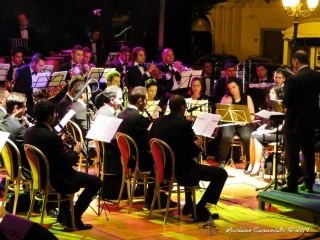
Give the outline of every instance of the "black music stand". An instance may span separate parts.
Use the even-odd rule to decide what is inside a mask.
[[[11,38],[10,40],[11,48],[13,47],[17,47],[23,49],[25,49],[27,52],[30,51],[30,40],[26,38]]]
[[[241,124],[247,124],[252,123],[251,115],[250,114],[247,106],[243,105],[235,104],[216,104],[216,110],[218,114],[222,116],[221,120],[219,121],[231,123],[230,124],[230,126],[233,126]],[[232,149],[231,147],[231,154],[230,158],[226,164],[225,165],[225,166],[230,165],[235,169],[236,169],[235,164],[233,158],[233,146],[231,142]],[[226,125],[229,126],[229,124]]]
[[[273,186],[273,190],[276,190],[279,183],[277,177],[278,177],[277,170],[278,163],[280,162],[279,159],[278,146],[279,148],[279,131],[276,132],[276,150],[274,159],[273,164],[273,176],[274,178],[266,187],[262,188],[256,188],[256,191],[261,190],[265,191],[271,187]],[[277,112],[273,112],[263,111],[263,114],[256,114],[256,116],[258,116],[262,118],[267,119],[271,122],[272,122],[276,125],[276,129],[278,130],[278,128],[283,122],[285,118],[285,114]]]

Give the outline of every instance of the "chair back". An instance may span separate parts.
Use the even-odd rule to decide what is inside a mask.
[[[80,128],[76,123],[70,120],[69,120],[66,125],[66,127],[68,131],[72,136],[74,139],[75,140],[81,143],[81,145],[84,141],[81,129]]]
[[[105,154],[105,146],[104,142],[96,140],[94,140],[95,146],[96,146],[97,158],[98,162],[101,162],[99,163],[103,162]]]
[[[139,154],[137,145],[135,141],[129,135],[119,132],[116,133],[116,138],[121,154],[121,162],[123,166],[124,174],[129,174],[130,170],[130,168],[128,168],[129,159],[133,157],[135,158],[135,169],[138,170],[139,170]],[[131,146],[134,146],[135,150],[135,154],[134,156],[131,150]]]
[[[7,141],[3,148],[1,153],[4,165],[6,171],[7,179],[10,180],[14,181],[15,179],[20,178],[20,173],[19,168],[21,168],[21,157],[20,152],[18,148],[15,144],[14,142],[9,139],[7,139]]]
[[[156,138],[152,138],[150,141],[150,146],[153,157],[156,167],[156,180],[159,182],[165,182],[165,168],[167,163],[167,153],[169,153],[171,157],[171,179],[169,180],[173,180],[174,178],[175,157],[171,148],[168,144],[161,140]]]
[[[24,144],[25,153],[29,163],[31,170],[32,177],[33,181],[33,189],[39,191],[43,190],[44,189],[48,189],[48,187],[52,187],[50,185],[50,174],[49,165],[48,161],[46,157],[42,152],[42,151],[35,147],[35,146],[27,144]],[[41,167],[43,165],[45,172],[42,172]]]

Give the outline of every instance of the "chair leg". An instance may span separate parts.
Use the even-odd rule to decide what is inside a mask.
[[[190,189],[192,192],[193,210],[194,220],[197,220],[196,205],[196,198],[195,187],[191,187]]]
[[[43,224],[43,220],[46,215],[47,215],[46,211],[46,207],[48,200],[48,192],[45,190],[44,196],[42,209],[41,218],[40,224]]]
[[[5,185],[5,190],[4,195],[2,201],[2,202],[0,210],[0,214],[2,214],[4,207],[5,202],[6,202],[8,191],[8,184]],[[9,180],[7,180],[6,183],[9,183]]]
[[[74,231],[76,230],[75,225],[74,210],[74,203],[73,198],[74,200],[74,194],[71,194],[70,197],[70,205],[71,213],[72,223],[72,227]]]
[[[126,178],[125,173],[123,173],[121,187],[119,195],[118,200],[116,207],[119,208],[119,206],[122,196],[124,188],[125,182],[126,182],[125,179]]]
[[[136,173],[135,173],[132,185],[132,188],[129,201],[129,205],[128,214],[131,213],[131,210],[134,197],[134,193],[136,188],[137,182],[137,177]]]
[[[165,212],[164,221],[164,225],[166,224],[168,216],[169,209],[171,197],[173,185],[172,181],[169,186],[169,190],[167,198],[166,208]]]
[[[29,210],[27,215],[27,219],[30,219],[31,214],[33,210],[35,201],[36,190],[33,190],[30,192],[31,196],[31,202]]]
[[[158,182],[156,182],[155,191],[154,189],[154,194],[151,206],[149,212],[148,218],[149,218],[153,215],[152,214],[156,200],[158,197],[159,195],[160,197],[160,183]]]
[[[14,193],[15,191],[14,202],[13,210],[12,214],[14,215],[16,214],[16,210],[19,196],[20,186],[20,181],[17,180],[17,181],[15,185],[15,189]],[[8,184],[9,184],[9,182],[5,183]]]

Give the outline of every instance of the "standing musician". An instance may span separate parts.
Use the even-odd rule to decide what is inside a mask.
[[[158,83],[156,79],[151,78],[146,81],[146,86],[148,93],[148,97],[147,101],[158,101],[159,99],[159,103],[157,107],[156,106],[156,111],[153,113],[152,118],[155,119],[164,114],[164,106],[163,99],[156,96],[157,94],[158,87]]]
[[[151,130],[151,137],[161,139],[169,145],[173,151],[175,156],[175,177],[179,184],[183,186],[197,186],[200,180],[209,181],[210,183],[196,207],[197,217],[197,221],[207,221],[211,214],[206,207],[207,203],[217,204],[223,187],[228,175],[225,170],[215,167],[198,164],[193,160],[193,157],[198,156],[202,145],[202,141],[200,137],[195,138],[195,135],[191,127],[190,123],[184,120],[184,114],[187,106],[184,98],[179,95],[175,95],[170,98],[169,105],[171,112],[170,114],[155,120]],[[192,214],[192,203],[191,192],[186,193],[186,202],[182,212],[183,215],[188,215]],[[165,178],[171,175],[171,168],[170,159],[168,159],[164,173]],[[215,219],[220,216],[216,213],[211,215]]]
[[[36,90],[36,89],[31,88],[32,84],[32,80],[37,80],[37,73],[42,72],[43,69],[45,65],[45,57],[40,53],[36,53],[32,58],[30,64],[21,67],[16,70],[15,80],[14,91],[17,92],[23,93],[26,95],[27,99],[27,113],[31,116],[33,116],[33,107],[34,103],[33,98],[33,92],[37,91]]]
[[[8,71],[7,77],[6,88],[11,92],[14,84],[14,79],[16,70],[20,67],[25,65],[25,63],[23,61],[23,50],[17,47],[13,47],[10,51],[11,60],[9,63],[10,67]]]
[[[158,96],[167,98],[168,99],[174,94],[178,94],[183,95],[186,93],[187,89],[179,89],[179,85],[181,78],[181,74],[183,71],[183,67],[180,61],[174,61],[174,54],[172,49],[168,48],[167,48],[162,51],[162,63],[161,61],[158,65],[157,63],[157,68],[163,73],[171,75],[171,76],[168,80],[168,78],[161,79],[160,83],[161,85],[161,93],[159,90]]]
[[[79,156],[78,156],[81,151],[81,146],[78,142],[72,151],[66,152],[64,146],[62,139],[56,134],[55,134],[50,126],[55,123],[55,118],[56,114],[55,110],[55,106],[53,102],[49,100],[40,100],[35,104],[34,111],[35,118],[37,122],[33,127],[27,129],[24,138],[24,144],[30,144],[40,149],[46,157],[47,157],[50,169],[50,183],[55,190],[62,194],[69,194],[79,192],[80,188],[84,188],[77,200],[74,206],[74,213],[75,225],[78,230],[84,230],[93,228],[91,224],[84,224],[81,219],[82,214],[85,212],[93,198],[97,193],[101,186],[101,180],[97,177],[81,172],[76,171],[73,167],[78,161]],[[64,201],[60,203],[59,215],[56,220],[68,227],[72,227],[70,208],[70,201]],[[45,173],[45,169],[41,169],[41,173]],[[44,180],[47,178],[42,175],[42,179]]]
[[[147,67],[143,66],[146,58],[145,53],[145,49],[141,47],[135,47],[132,51],[131,56],[131,60],[128,65],[127,76],[127,78],[128,88],[130,92],[134,87],[139,86],[145,86],[145,81],[149,79],[151,75],[151,72],[155,70],[156,66],[152,63]]]
[[[204,84],[203,85],[202,92],[211,98],[212,98],[214,85],[214,77],[212,74],[212,72],[213,70],[211,61],[207,60],[203,62],[202,67],[202,74],[201,74],[203,81]]]
[[[75,45],[72,49],[71,57],[71,61],[65,63],[60,65],[59,71],[67,71],[66,80],[70,80],[73,76],[82,75],[83,75],[82,63],[83,59],[83,51],[81,46],[79,45]],[[76,71],[73,74],[72,70],[75,68]]]
[[[224,168],[227,159],[231,144],[231,140],[232,140],[235,134],[238,134],[243,145],[244,151],[246,158],[246,162],[247,162],[245,171],[248,167],[250,162],[250,154],[249,150],[251,134],[253,131],[253,126],[250,124],[238,124],[240,125],[222,127],[221,131],[220,152],[219,167]],[[242,83],[241,79],[234,77],[230,77],[227,82],[227,93],[222,99],[220,103],[223,104],[238,104],[247,106],[251,115],[252,120],[255,118],[253,114],[254,114],[254,106],[252,100],[250,96],[243,93],[242,88]]]
[[[125,45],[121,46],[119,53],[119,57],[111,62],[110,65],[111,68],[116,68],[116,72],[117,70],[122,76],[123,78],[124,72],[124,67],[128,65],[128,62],[130,58],[130,48],[127,46],[123,46]]]

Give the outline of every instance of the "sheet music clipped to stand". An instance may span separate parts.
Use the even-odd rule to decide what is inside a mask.
[[[160,100],[156,100],[158,101],[147,101],[147,103],[146,108],[148,112],[149,112],[152,117],[154,113],[155,113],[156,109],[159,104]],[[148,116],[146,112],[143,112],[143,116],[145,117],[149,117]]]
[[[113,117],[109,117],[101,114],[98,114],[91,127],[86,136],[86,138],[105,142],[110,143],[114,136],[119,126],[123,120],[118,118]]]
[[[220,115],[203,112],[200,112],[197,117],[192,127],[196,135],[199,135],[207,137],[212,137],[214,131],[218,125],[219,121],[220,121],[221,117]]]

